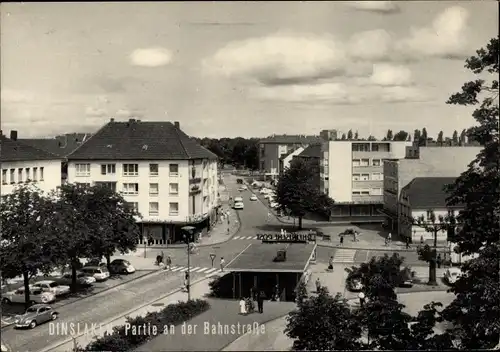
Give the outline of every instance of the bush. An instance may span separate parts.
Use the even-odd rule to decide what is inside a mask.
[[[149,312],[146,316],[133,318],[127,317],[127,323],[136,327],[147,325],[156,326],[158,330],[158,334],[162,333],[164,325],[179,325],[208,310],[210,306],[208,302],[203,300],[198,299],[169,305],[159,312]],[[143,344],[154,337],[147,334],[125,334],[125,326],[114,327],[113,332],[102,337],[97,338],[86,347],[84,351],[129,351],[134,349]]]
[[[216,276],[209,282],[210,292],[208,296],[218,298],[233,298],[233,279],[231,275],[225,275],[223,276]]]

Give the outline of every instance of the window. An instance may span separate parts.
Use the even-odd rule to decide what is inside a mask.
[[[158,195],[159,191],[159,187],[158,183],[150,183],[149,186],[149,194],[152,195]]]
[[[159,203],[157,202],[150,202],[149,205],[149,215],[152,216],[157,216],[159,213]]]
[[[26,181],[30,181],[31,180],[30,177],[30,168],[27,168],[25,169]]]
[[[426,220],[428,221],[432,221],[432,217],[433,217],[432,211],[428,210],[426,214]]]
[[[83,187],[91,187],[91,183],[80,182],[76,182],[76,185],[79,185]]]
[[[138,183],[124,183],[123,186],[123,194],[128,195],[137,195],[139,191],[139,187]]]
[[[376,195],[378,196],[382,195],[382,189],[380,188],[375,188],[371,190],[371,195]]]
[[[368,174],[361,174],[361,176],[360,180],[363,181],[368,181],[370,179],[370,175]]]
[[[361,159],[361,160],[360,166],[367,167],[365,166],[369,166],[369,159]]]
[[[101,167],[101,174],[104,175],[111,174],[115,174],[116,172],[116,164],[102,164]]]
[[[178,183],[170,183],[169,186],[169,193],[172,195],[177,195],[179,192],[179,187]]]
[[[79,177],[83,177],[90,176],[90,164],[75,164],[76,172],[76,176]],[[42,180],[42,177],[41,178]]]
[[[18,183],[22,183],[23,181],[23,170],[24,169],[20,168],[18,170]]]
[[[3,169],[2,172],[2,184],[6,184],[8,183],[7,181],[8,171],[7,169]]]
[[[372,151],[374,152],[379,151],[379,145],[377,144],[372,144]]]
[[[379,159],[373,159],[372,161],[372,165],[375,166],[381,166],[381,160]]]
[[[33,169],[33,181],[35,181],[36,183],[38,176],[38,169],[39,168],[35,167]]]
[[[123,175],[126,176],[138,176],[138,164],[123,164]]]
[[[152,176],[158,176],[159,174],[159,165],[157,164],[149,164],[149,175]]]
[[[370,191],[368,190],[363,190],[365,191],[361,191],[361,195],[370,195]]]
[[[180,165],[176,164],[170,164],[169,167],[169,175],[172,176],[176,176],[174,177],[178,176],[179,167],[178,166]]]
[[[360,166],[360,159],[353,159],[352,162],[353,167],[357,167]]]
[[[40,167],[39,172],[40,170],[40,181],[43,181],[44,179],[44,167]]]
[[[10,169],[10,183],[13,184],[15,183],[15,169]]]
[[[175,202],[171,202],[170,204],[169,202],[169,215],[174,216],[178,215],[179,211],[179,203]]]
[[[110,189],[114,192],[116,192],[116,182],[95,182],[95,185],[98,185],[106,187]]]
[[[352,191],[352,195],[359,195],[362,193],[359,191]]]
[[[131,208],[135,211],[138,212],[138,202],[127,202],[130,207]]]
[[[360,180],[360,176],[362,175],[359,174],[353,174],[352,178],[354,182],[355,181],[359,181]]]
[[[372,173],[372,178],[370,179],[375,180],[383,180],[382,173]]]

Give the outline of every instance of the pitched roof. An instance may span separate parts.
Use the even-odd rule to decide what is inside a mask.
[[[120,122],[110,121],[84,143],[68,156],[68,160],[177,160],[200,159],[206,158],[211,159],[217,159],[217,156],[197,143],[170,122],[152,122],[131,120],[127,122]]]
[[[445,186],[454,183],[457,177],[419,177],[414,179],[406,186],[403,189],[408,197],[412,208],[417,209],[447,208],[447,204],[446,200],[448,195],[445,191]]]
[[[23,161],[46,160],[57,160],[62,158],[59,156],[23,143],[18,140],[14,140],[10,139],[3,135],[0,135],[0,161],[4,162]]]
[[[321,149],[322,145],[320,144],[313,144],[311,145],[310,145],[301,152],[298,156],[299,157],[311,157],[320,158],[321,156]]]
[[[19,139],[22,143],[30,145],[38,149],[44,150],[56,155],[58,155],[62,157],[66,157],[74,151],[84,142],[89,138],[91,134],[79,133],[73,133],[71,134],[67,134],[55,137],[56,138],[34,139]]]
[[[273,135],[268,137],[267,137],[260,140],[259,143],[267,143],[288,144],[312,144],[321,142],[321,138],[318,136],[295,135]]]

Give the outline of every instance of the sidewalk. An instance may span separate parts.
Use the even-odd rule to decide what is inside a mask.
[[[144,316],[149,312],[160,311],[170,304],[176,303],[187,299],[187,293],[178,289],[162,297],[139,308],[135,308],[116,317],[105,322],[93,322],[97,324],[97,328],[93,331],[89,331],[78,336],[69,336],[67,340],[61,344],[50,346],[42,350],[42,352],[46,352],[50,351],[55,352],[66,352],[72,350],[76,342],[81,347],[87,346],[97,336],[103,336],[105,332],[111,332],[113,327],[123,325],[126,323],[126,317],[134,318],[140,316]],[[191,287],[191,299],[202,299],[209,291],[209,279],[202,279],[194,282]],[[79,330],[83,330],[82,326]],[[140,350],[144,350],[142,346]]]

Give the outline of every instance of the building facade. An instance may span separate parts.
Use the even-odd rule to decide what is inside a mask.
[[[103,184],[122,194],[127,202],[131,203],[142,216],[141,221],[144,238],[151,237],[156,244],[180,242],[180,228],[187,225],[195,226],[200,230],[209,229],[216,219],[219,204],[218,191],[218,161],[216,156],[192,140],[180,130],[180,125],[167,122],[145,122],[134,120],[127,122],[116,122],[112,120],[68,157],[68,183]]]
[[[425,225],[439,224],[439,217],[456,216],[463,206],[448,206],[446,201],[447,195],[445,187],[453,182],[457,179],[453,177],[418,177],[409,182],[401,191],[398,205],[399,221],[398,226],[401,236],[410,238],[412,243],[432,243],[434,239],[434,233],[426,230]],[[437,241],[442,245],[447,245],[448,230],[442,230],[437,233]],[[416,225],[416,220],[420,218],[421,225]]]
[[[0,132],[1,144],[0,142],[1,182],[1,195],[9,194],[17,187],[21,185],[31,183],[46,194],[57,189],[61,184],[61,166],[62,158],[58,156],[45,151],[34,148],[17,140],[17,131],[11,131],[9,139]]]
[[[476,156],[481,150],[481,146],[428,146],[430,147],[412,145],[408,148],[404,159],[384,161],[384,183],[383,187],[384,207],[383,211],[386,217],[387,222],[392,231],[399,232],[398,225],[400,222],[398,219],[399,214],[398,210],[401,190],[410,183],[411,180],[418,177],[457,177],[466,170],[468,165]]]
[[[287,154],[285,154],[280,157],[279,168],[279,175],[281,175],[285,170],[285,169],[289,168],[293,158],[303,152],[306,149],[303,147],[299,147]]]
[[[259,172],[268,178],[275,179],[279,176],[280,158],[283,156],[291,153],[299,148],[305,147],[310,144],[318,143],[322,140],[316,136],[294,135],[273,135],[259,141],[258,145],[259,155]]]
[[[311,144],[300,153],[293,158],[295,159],[299,159],[309,164],[312,170],[313,176],[312,185],[318,190],[320,190],[321,181],[320,172],[320,164],[321,158],[322,144]]]
[[[320,189],[337,203],[332,211],[332,217],[366,217],[370,220],[382,220],[383,216],[380,212],[383,207],[383,164],[385,159],[399,159],[405,156],[407,146],[411,145],[411,142],[390,141],[335,141],[331,140],[322,144],[322,157],[320,161]]]

